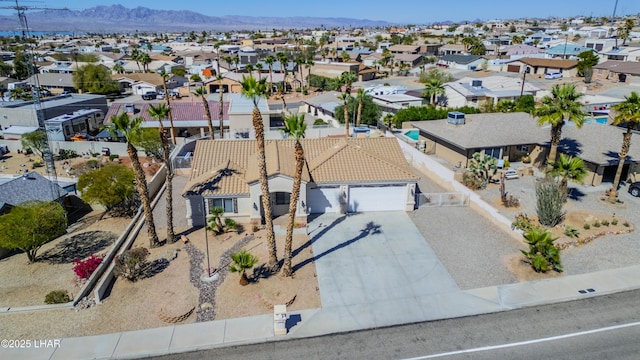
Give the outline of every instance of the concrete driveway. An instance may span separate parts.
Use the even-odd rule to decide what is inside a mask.
[[[374,212],[349,215],[325,214],[313,220],[309,226],[323,307],[343,306],[417,297],[439,293],[457,291],[458,287],[423,237],[405,212]]]

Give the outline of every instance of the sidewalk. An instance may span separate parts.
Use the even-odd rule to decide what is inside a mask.
[[[382,326],[399,325],[404,323],[436,320],[503,311],[524,307],[579,299],[640,288],[639,266],[618,269],[574,276],[424,296],[402,303],[376,302],[365,306],[357,305],[304,310],[290,313],[287,323],[289,334],[285,336],[274,336],[272,314],[265,315],[159,328],[84,337],[61,339],[59,347],[34,347],[34,339],[28,349],[1,349],[2,358],[27,360],[34,359],[126,359],[199,350],[203,349],[323,335]]]

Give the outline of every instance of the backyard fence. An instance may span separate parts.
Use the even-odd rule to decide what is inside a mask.
[[[459,192],[448,192],[446,193],[417,193],[417,203],[418,207],[427,206],[435,207],[446,206],[469,206],[469,197],[467,194]]]

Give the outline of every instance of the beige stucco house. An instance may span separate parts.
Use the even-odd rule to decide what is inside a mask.
[[[415,189],[418,178],[409,167],[395,138],[317,138],[301,140],[305,151],[306,163],[303,171],[300,196],[297,206],[296,223],[306,224],[308,215],[327,212],[348,213],[375,211],[412,211],[415,205]],[[259,224],[263,222],[264,211],[262,206],[256,143],[252,140],[201,140],[196,143],[190,177],[183,191],[186,202],[188,223],[193,226],[202,226],[211,208],[222,207],[225,211],[224,217],[232,218],[241,223]],[[293,140],[267,140],[266,145],[266,154],[272,212],[274,217],[287,215],[295,168]]]

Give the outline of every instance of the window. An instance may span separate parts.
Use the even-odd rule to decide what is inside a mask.
[[[215,207],[219,207],[223,209],[225,213],[235,213],[237,212],[234,199],[230,198],[216,198],[212,199],[207,199],[208,201],[208,206],[209,210],[215,208]]]
[[[484,149],[484,154],[492,157],[498,159],[500,159],[501,149],[500,147],[496,147],[494,148],[488,148]]]
[[[290,202],[290,193],[282,192],[276,192],[276,205],[288,205]]]
[[[518,152],[529,152],[529,145],[519,145],[515,147]]]

